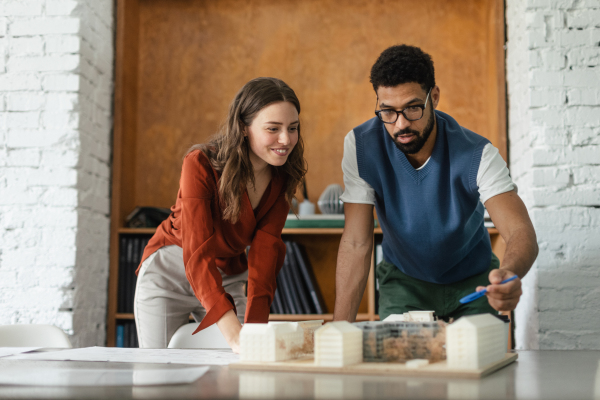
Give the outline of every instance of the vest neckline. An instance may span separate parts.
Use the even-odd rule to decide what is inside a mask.
[[[406,171],[413,179],[418,186],[421,183],[433,168],[434,164],[438,166],[440,154],[442,147],[440,144],[440,140],[443,130],[441,120],[436,114],[437,126],[437,133],[433,151],[430,157],[423,167],[419,170],[415,169],[407,158],[405,154],[394,145],[394,151],[401,164]]]

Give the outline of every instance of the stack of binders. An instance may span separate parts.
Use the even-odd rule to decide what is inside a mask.
[[[116,347],[133,348],[137,348],[139,347],[136,328],[135,321],[129,320],[125,320],[119,322],[116,327]]]
[[[141,260],[144,249],[150,238],[150,235],[121,235],[120,240],[120,247],[119,252],[120,256],[119,263],[118,294],[117,309],[117,313],[133,313],[133,307],[136,283],[137,279],[135,272]]]
[[[286,241],[286,255],[284,264],[277,278],[277,288],[271,308],[271,313],[278,314],[321,314],[328,313],[320,291],[304,249],[298,243],[290,241]]]

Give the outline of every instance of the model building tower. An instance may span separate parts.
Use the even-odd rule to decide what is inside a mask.
[[[315,331],[315,364],[323,366],[340,367],[361,363],[363,359],[363,331],[346,321],[329,322]]]
[[[479,315],[465,316],[460,318],[455,322],[447,326],[446,331],[446,345],[447,363],[449,368],[472,369],[479,369],[484,367],[503,358],[506,351],[506,347],[504,347],[504,324],[502,321],[490,314],[477,314]]]
[[[269,362],[282,361],[298,357],[302,353],[302,349],[304,338],[303,330],[297,325],[289,323],[273,324],[263,324],[245,323],[240,332],[240,361]]]

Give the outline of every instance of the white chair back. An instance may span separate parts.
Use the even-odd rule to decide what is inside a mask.
[[[59,348],[72,348],[69,338],[61,329],[52,325],[26,324],[18,324],[14,325],[0,325],[0,347],[36,347]]]
[[[174,334],[169,343],[168,348],[187,349],[210,348],[230,348],[216,324],[214,324],[192,336],[192,333],[199,327],[199,323],[189,323],[180,327]]]

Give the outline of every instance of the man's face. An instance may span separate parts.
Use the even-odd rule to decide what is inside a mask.
[[[433,111],[439,97],[439,89],[436,87],[431,90],[429,100],[426,93],[419,83],[407,83],[392,87],[380,87],[377,89],[378,101],[378,109],[384,110],[389,109],[399,111],[411,106],[424,105],[427,100],[426,108],[424,109],[422,118],[415,121],[409,121],[400,113],[396,122],[391,124],[384,124],[389,134],[400,151],[406,154],[416,154],[423,148],[430,136],[434,128],[435,120]]]

